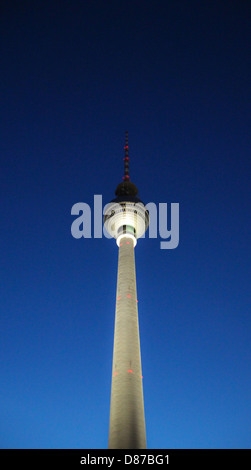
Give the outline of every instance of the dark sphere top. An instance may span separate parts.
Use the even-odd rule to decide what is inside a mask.
[[[116,196],[125,196],[123,195],[130,196],[135,196],[138,194],[138,190],[135,184],[129,181],[122,181],[117,187],[115,192]]]
[[[117,203],[125,201],[126,202],[142,203],[138,196],[138,190],[135,184],[130,181],[122,181],[117,187],[115,193],[117,197],[111,201],[113,202],[117,202]]]

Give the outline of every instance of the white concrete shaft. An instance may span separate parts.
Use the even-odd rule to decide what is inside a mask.
[[[109,441],[108,447],[111,449],[146,449],[145,417],[144,412],[143,392],[140,348],[136,283],[134,249],[133,239],[125,237],[120,240],[119,252],[116,307],[114,341],[111,397],[110,416]]]

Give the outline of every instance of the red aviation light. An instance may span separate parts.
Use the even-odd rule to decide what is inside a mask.
[[[118,375],[118,373],[116,372],[114,372],[114,376]]]
[[[129,373],[133,373],[133,370],[129,369],[128,372]]]
[[[129,244],[131,243],[127,241],[126,243]]]
[[[131,295],[129,294],[126,296],[129,298],[131,298]]]
[[[118,300],[122,299],[121,298],[120,295],[117,299]]]

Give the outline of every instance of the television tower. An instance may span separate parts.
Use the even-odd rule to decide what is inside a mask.
[[[108,233],[115,238],[119,249],[115,322],[111,395],[109,435],[108,449],[146,449],[146,439],[143,392],[138,316],[138,305],[136,285],[135,263],[134,250],[138,238],[144,234],[149,224],[149,215],[144,205],[137,195],[139,189],[130,181],[129,172],[129,159],[128,135],[126,131],[124,166],[124,175],[123,180],[118,186],[115,192],[116,198],[107,206],[104,216],[104,224]]]

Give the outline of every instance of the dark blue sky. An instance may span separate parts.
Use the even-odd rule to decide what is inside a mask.
[[[178,202],[180,206],[180,244],[176,250],[160,250],[160,239],[138,240],[136,259],[147,437],[149,448],[250,448],[251,421],[250,324],[250,29],[251,10],[249,1],[79,1],[1,1],[1,127],[1,344],[0,442],[2,448],[107,448],[108,435],[117,260],[116,242],[105,238],[76,240],[71,235],[71,206],[77,202],[93,203],[93,194],[102,194],[104,204],[113,199],[115,187],[122,179],[125,128],[129,130],[130,172],[144,202]]]

